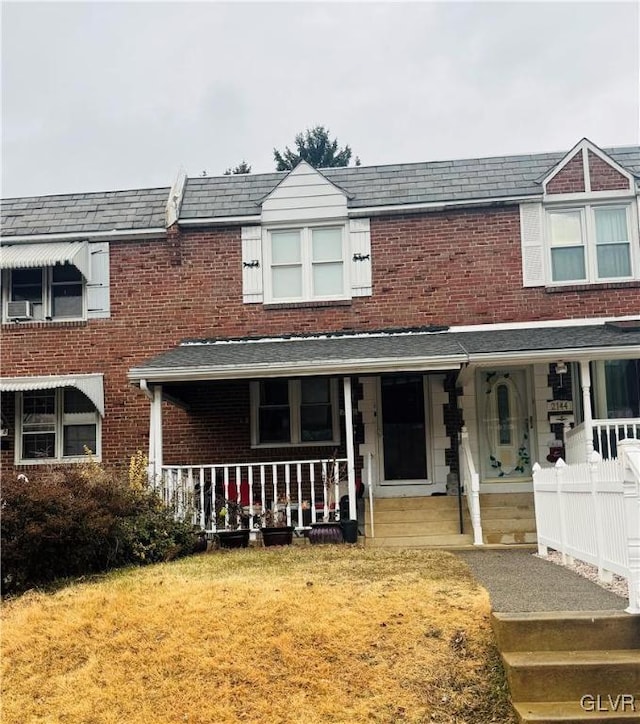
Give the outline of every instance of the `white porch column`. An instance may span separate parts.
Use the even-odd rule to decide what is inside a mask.
[[[150,438],[149,442],[150,452],[150,463],[152,467],[154,486],[160,482],[162,472],[163,458],[162,414],[162,385],[155,385],[152,389],[153,398],[151,402],[150,419]]]
[[[593,441],[593,426],[592,422],[593,418],[591,404],[591,380],[589,364],[589,360],[580,360],[580,375],[583,403],[584,428],[586,441],[585,458],[585,462],[590,462],[594,448]]]
[[[349,516],[351,520],[357,520],[357,507],[355,483],[355,461],[353,431],[353,419],[351,377],[344,377],[343,382],[345,409],[345,426],[347,457],[348,492],[349,500]]]

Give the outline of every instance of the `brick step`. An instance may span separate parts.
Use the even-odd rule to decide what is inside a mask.
[[[502,653],[513,702],[528,701],[579,701],[584,694],[607,696],[612,693],[628,693],[640,698],[640,651],[631,649],[615,650],[519,651]]]
[[[519,718],[520,724],[614,724],[619,721],[624,724],[640,722],[640,700],[631,701],[627,698],[616,699],[617,694],[613,694],[611,700],[606,696],[602,699],[588,698],[583,701],[583,706],[577,701],[539,702],[521,702],[514,704],[514,708]]]
[[[501,651],[549,651],[570,649],[576,651],[582,649],[594,650],[599,649],[640,649],[640,615],[632,615],[622,612],[586,612],[510,613],[493,612],[492,617],[492,624],[497,644]]]
[[[378,536],[376,527],[376,537],[366,539],[366,546],[378,548],[425,548],[436,547],[455,548],[461,546],[472,546],[474,538],[470,535],[453,534],[445,535],[427,535],[382,537]]]

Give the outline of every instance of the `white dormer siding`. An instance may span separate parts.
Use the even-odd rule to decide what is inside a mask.
[[[273,304],[342,302],[356,296],[368,296],[372,294],[370,228],[369,219],[348,219],[347,194],[306,162],[300,162],[262,202],[261,226],[244,226],[241,231],[242,251],[243,302]]]
[[[320,220],[345,219],[347,215],[347,199],[346,194],[329,181],[322,174],[305,162],[301,163],[289,173],[283,180],[266,198],[262,204],[262,224],[298,222],[306,222]]]

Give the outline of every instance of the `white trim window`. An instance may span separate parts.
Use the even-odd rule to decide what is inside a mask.
[[[18,393],[16,451],[16,463],[20,464],[57,461],[70,462],[87,460],[87,449],[96,458],[100,458],[100,415],[91,401],[79,390],[74,387],[26,391]]]
[[[84,319],[86,315],[85,290],[85,281],[79,269],[70,264],[41,268],[18,268],[7,271],[7,302],[29,302],[30,318],[37,321],[71,319]],[[5,308],[5,318],[11,317],[6,306]]]
[[[547,229],[549,244],[549,258],[551,283],[559,284],[628,280],[634,278],[634,264],[632,240],[631,236],[633,227],[630,204],[587,205],[579,207],[547,209]]]
[[[311,446],[338,444],[340,439],[338,404],[338,388],[336,380],[322,377],[312,377],[292,380],[284,379],[271,379],[251,382],[251,411],[252,447]]]
[[[266,231],[266,300],[271,303],[344,299],[350,297],[349,288],[346,234],[345,226],[332,224],[294,228],[270,229]]]

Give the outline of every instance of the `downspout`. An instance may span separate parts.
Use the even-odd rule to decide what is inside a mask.
[[[141,390],[150,401],[149,432],[147,473],[149,484],[155,486],[156,476],[155,433],[155,418],[153,402],[154,400],[154,395],[148,384],[146,379],[140,379],[139,384]]]

